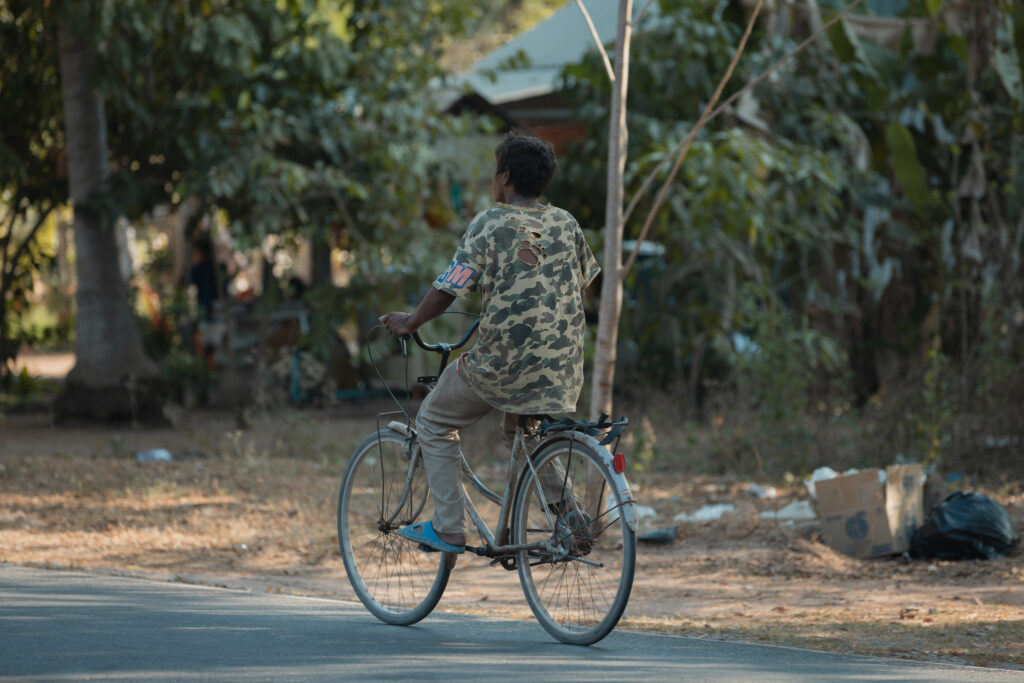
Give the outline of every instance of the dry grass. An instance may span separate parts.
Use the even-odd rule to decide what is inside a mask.
[[[0,456],[0,561],[45,567],[74,568],[268,591],[352,598],[336,546],[335,498],[346,455],[376,423],[370,411],[353,415],[288,413],[257,419],[251,430],[238,431],[230,415],[179,416],[179,429],[165,432],[54,431],[39,417],[10,417],[3,427],[5,448]],[[745,482],[719,477],[691,477],[650,464],[634,477],[638,499],[658,512],[645,526],[667,525],[677,512],[716,502],[734,502],[739,513],[713,523],[682,525],[675,545],[641,546],[635,589],[621,627],[837,651],[1024,669],[1024,575],[1020,553],[991,562],[912,562],[901,559],[859,560],[839,555],[818,541],[811,526],[799,530],[762,521],[755,513],[773,504],[747,495]],[[439,609],[531,619],[515,575],[469,557],[461,559]],[[174,463],[137,463],[134,453],[159,445],[177,454]],[[997,493],[1020,525],[1024,518],[1024,496],[1019,489]],[[466,452],[482,453],[493,441],[488,423],[467,437]],[[803,492],[785,489],[776,504],[781,506]],[[497,468],[487,457],[473,459]]]

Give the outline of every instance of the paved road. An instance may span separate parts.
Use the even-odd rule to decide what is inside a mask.
[[[0,564],[0,676],[23,680],[243,680],[302,681],[335,680],[474,680],[517,676],[537,681],[808,681],[1024,681],[1024,672],[938,665],[618,631],[589,649],[558,644],[534,623],[437,614],[409,629],[377,623],[360,605],[337,601],[255,593],[80,573],[37,570]]]

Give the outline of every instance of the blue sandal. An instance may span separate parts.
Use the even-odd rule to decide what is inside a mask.
[[[426,549],[454,554],[465,553],[465,545],[456,546],[445,542],[438,536],[432,525],[432,521],[426,521],[398,528],[398,534],[404,538],[418,543]]]

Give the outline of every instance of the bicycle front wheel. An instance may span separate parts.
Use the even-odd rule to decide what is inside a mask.
[[[536,618],[549,633],[562,642],[584,645],[595,643],[609,634],[621,618],[631,591],[635,569],[636,547],[635,535],[618,512],[622,504],[621,494],[596,446],[581,441],[560,440],[547,445],[535,456],[533,469],[526,468],[517,491],[513,529],[516,544],[542,543],[546,548],[521,553],[517,559],[518,572],[526,598]]]
[[[433,510],[422,461],[411,440],[391,429],[385,429],[368,437],[358,446],[347,467],[340,487],[337,519],[339,545],[349,580],[358,597],[372,614],[388,624],[410,625],[426,617],[437,604],[446,586],[455,561],[455,555],[423,552],[415,543],[398,536],[397,527],[430,518]]]

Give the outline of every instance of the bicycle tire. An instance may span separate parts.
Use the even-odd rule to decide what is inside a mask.
[[[614,512],[622,506],[621,494],[597,446],[578,440],[561,439],[542,447],[533,459],[534,467],[525,469],[517,489],[514,511],[513,535],[515,544],[531,543],[548,539],[563,548],[562,561],[550,552],[522,552],[517,558],[519,577],[528,604],[543,628],[560,642],[581,645],[595,644],[612,631],[622,616],[632,588],[636,559],[636,537],[621,515]],[[545,494],[543,503],[536,481],[562,477],[561,488],[552,496]],[[551,501],[554,496],[565,502]]]
[[[367,437],[357,447],[346,468],[339,491],[337,520],[339,545],[350,584],[364,606],[376,617],[388,624],[411,625],[425,618],[440,600],[455,562],[455,554],[425,552],[414,543],[398,535],[397,527],[428,518],[432,507],[421,458],[409,438],[391,429],[384,429]],[[413,469],[408,495],[402,497],[411,464]]]

